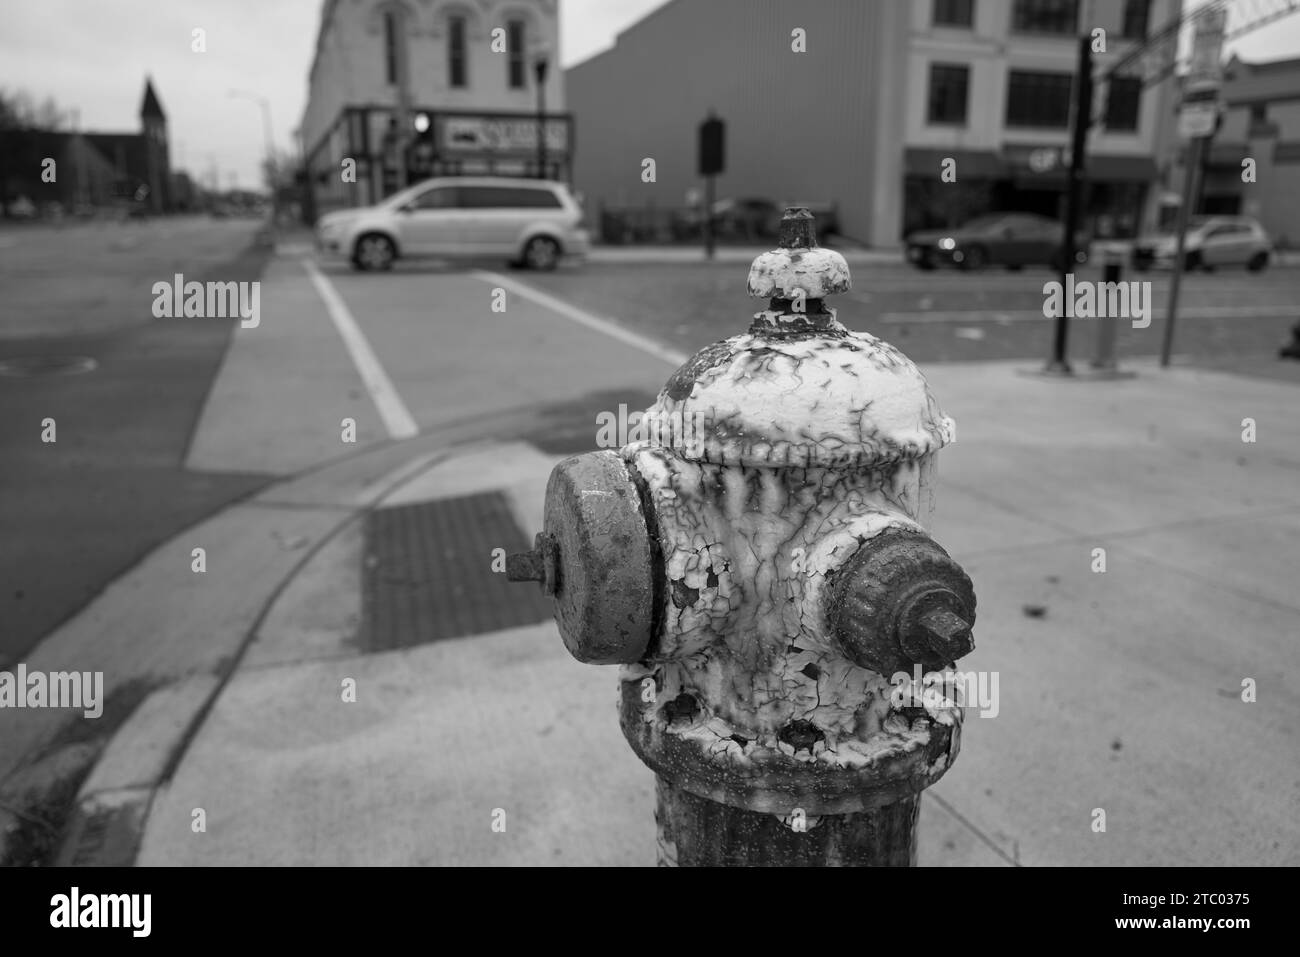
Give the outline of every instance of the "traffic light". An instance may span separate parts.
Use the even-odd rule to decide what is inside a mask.
[[[725,133],[725,123],[716,117],[711,116],[699,126],[699,174],[703,176],[716,175],[724,171]]]

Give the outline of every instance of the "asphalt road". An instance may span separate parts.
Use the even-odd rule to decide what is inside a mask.
[[[1020,358],[1045,360],[1051,348],[1053,323],[1043,316],[1043,284],[1057,277],[1042,267],[1011,272],[997,267],[975,274],[946,270],[924,273],[901,264],[851,266],[853,289],[828,301],[848,328],[870,332],[897,345],[917,362]],[[686,353],[743,331],[761,303],[745,295],[746,269],[735,264],[601,264],[560,270],[550,274],[522,274],[524,280],[596,314],[606,316]],[[1258,274],[1236,269],[1188,275],[1183,284],[1173,352],[1190,361],[1220,364],[1228,357],[1271,358],[1289,337],[1289,329],[1300,317],[1300,267],[1275,267]],[[1118,356],[1156,355],[1161,350],[1169,274],[1125,272],[1123,280],[1150,281],[1154,304],[1150,326],[1143,330],[1121,321],[1118,340]],[[1071,319],[1069,356],[1084,366],[1094,353],[1098,325],[1093,319]],[[1101,279],[1098,267],[1084,267],[1077,278]]]
[[[154,319],[152,285],[181,273],[189,280],[255,280],[269,251],[251,245],[258,223],[191,218],[147,222],[88,224],[56,229],[38,225],[0,230],[0,362],[21,357],[89,357],[96,368],[81,374],[0,377],[0,536],[0,669],[20,660],[37,641],[158,544],[227,503],[264,484],[265,475],[195,473],[182,468],[191,434],[235,322],[221,319]],[[54,418],[57,442],[42,442],[42,420]]]

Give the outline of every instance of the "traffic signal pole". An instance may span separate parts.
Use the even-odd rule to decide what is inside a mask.
[[[1075,237],[1078,227],[1086,152],[1087,133],[1091,122],[1092,85],[1092,63],[1091,38],[1086,32],[1078,39],[1079,47],[1075,84],[1073,92],[1071,157],[1067,173],[1067,185],[1060,273],[1061,289],[1067,288],[1067,275],[1074,269],[1076,254]],[[1047,374],[1072,375],[1072,369],[1067,359],[1068,319],[1063,302],[1056,318],[1052,354],[1044,370]]]
[[[715,240],[713,225],[713,208],[715,200],[715,176],[725,170],[725,123],[710,110],[708,118],[698,127],[698,173],[705,178],[706,195],[703,216],[703,230],[706,258],[714,258]]]
[[[708,259],[713,259],[715,255],[715,242],[713,218],[712,213],[715,201],[715,183],[716,177],[708,174],[705,178],[705,204],[703,225],[705,241],[705,254]]]

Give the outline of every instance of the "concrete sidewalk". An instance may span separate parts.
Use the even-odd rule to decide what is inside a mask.
[[[1296,759],[1300,609],[1294,579],[1300,548],[1300,393],[1294,385],[1139,364],[1136,379],[1104,383],[1064,382],[1017,374],[1027,363],[936,365],[925,370],[943,408],[956,419],[958,442],[942,454],[934,535],[968,569],[979,593],[978,648],[962,666],[999,673],[999,714],[985,720],[970,712],[957,766],[923,799],[919,851],[922,865],[1300,864],[1300,771]],[[136,858],[142,864],[651,864],[655,860],[651,776],[621,740],[614,703],[616,671],[574,663],[549,622],[368,654],[357,645],[366,511],[501,489],[528,538],[538,529],[544,483],[553,460],[525,441],[487,442],[480,424],[383,450],[268,490],[259,503],[331,528],[314,528],[315,550],[294,565],[261,565],[261,608],[190,615],[189,630],[237,628],[246,636],[228,680],[189,675],[152,693],[119,732],[80,793],[81,814],[62,855],[70,863]],[[1242,442],[1245,418],[1255,419],[1258,441]],[[1246,678],[1258,686],[1255,703],[1241,700]],[[1106,831],[1093,830],[1098,808],[1105,812]]]

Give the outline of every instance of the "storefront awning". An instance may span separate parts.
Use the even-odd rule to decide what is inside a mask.
[[[1007,171],[1000,155],[994,151],[951,149],[907,148],[905,152],[904,165],[906,175],[938,178],[942,172],[944,160],[955,159],[958,176],[962,178],[995,179],[1005,176]]]
[[[1024,188],[1058,189],[1065,186],[1068,151],[1060,146],[1035,146],[1015,144],[1006,146],[1002,152],[973,150],[914,148],[905,149],[905,171],[907,175],[939,178],[944,160],[950,158],[956,160],[958,173],[962,178],[996,179],[1012,178]],[[1157,179],[1158,173],[1156,162],[1147,156],[1093,154],[1088,157],[1086,168],[1088,178],[1094,181],[1127,182],[1148,182]]]
[[[1154,160],[1147,156],[1119,156],[1093,155],[1088,158],[1086,167],[1088,178],[1100,181],[1120,181],[1143,182],[1155,180],[1158,175],[1158,169]]]

